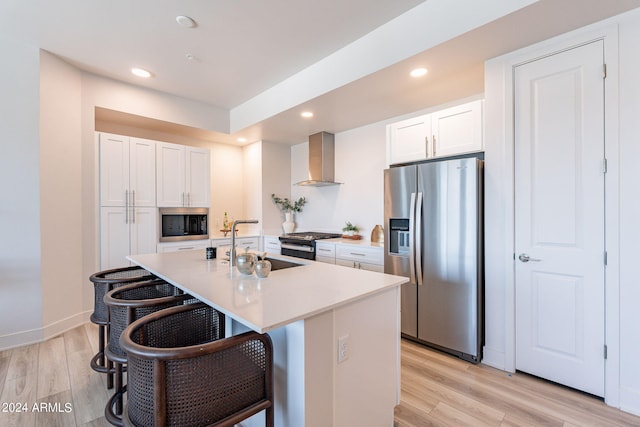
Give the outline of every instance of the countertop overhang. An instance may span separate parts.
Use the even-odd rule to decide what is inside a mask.
[[[236,269],[230,270],[228,261],[221,259],[206,260],[204,250],[133,255],[126,258],[257,332],[263,333],[350,303],[403,284],[408,282],[408,278],[278,255],[272,257],[302,264],[302,266],[273,271],[267,278],[241,274]]]

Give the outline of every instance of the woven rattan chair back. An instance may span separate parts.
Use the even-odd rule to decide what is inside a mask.
[[[98,352],[94,355],[90,361],[91,368],[96,371],[107,374],[107,386],[109,389],[113,388],[114,374],[115,373],[113,363],[107,360],[104,353],[107,340],[108,309],[104,301],[104,295],[112,289],[129,284],[150,280],[156,276],[138,266],[134,266],[101,271],[91,275],[89,279],[94,284],[94,310],[90,317],[91,322],[98,325]]]
[[[107,270],[96,273],[90,276],[90,280],[94,285],[94,311],[91,316],[91,322],[99,324],[106,324],[108,312],[106,304],[104,302],[104,295],[111,290],[118,287],[137,282],[146,281],[155,277],[148,271],[137,266]]]
[[[128,354],[128,379],[127,404],[123,414],[124,425],[140,427],[149,426],[232,426],[262,410],[266,410],[266,426],[273,426],[274,419],[273,400],[273,365],[272,344],[269,337],[252,331],[237,336],[222,338],[224,331],[224,317],[214,309],[202,303],[198,303],[159,311],[133,323],[122,333],[120,345]]]

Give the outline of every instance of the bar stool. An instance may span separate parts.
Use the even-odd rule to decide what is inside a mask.
[[[94,284],[94,310],[90,317],[91,322],[98,325],[99,350],[90,361],[91,368],[95,371],[103,373],[107,373],[107,385],[108,389],[113,388],[113,380],[114,370],[112,364],[106,360],[104,353],[105,345],[107,337],[108,313],[107,307],[104,303],[103,298],[106,293],[113,289],[124,285],[148,280],[155,276],[143,268],[136,266],[105,270],[95,273],[88,278]]]
[[[160,310],[129,325],[121,335],[120,344],[128,356],[127,401],[122,417],[123,425],[139,427],[166,426],[232,426],[265,409],[266,426],[274,426],[273,379],[273,356],[272,343],[269,336],[251,331],[240,335],[224,338],[224,316],[203,302]]]
[[[124,366],[127,362],[127,356],[118,343],[123,330],[134,321],[156,311],[190,302],[198,302],[195,298],[190,295],[182,293],[179,289],[161,279],[156,278],[148,281],[135,283],[113,289],[104,296],[104,302],[108,309],[108,340],[105,350],[106,359],[114,364],[115,386],[114,394],[107,404],[105,410],[105,416],[109,422],[115,425],[121,425],[120,415],[122,411],[122,397],[126,389],[123,382],[123,376]]]

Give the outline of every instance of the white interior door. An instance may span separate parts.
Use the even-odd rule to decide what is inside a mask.
[[[516,67],[514,76],[515,114],[515,216],[516,344],[516,369],[600,396],[604,396],[604,279],[605,275],[604,184],[604,112],[603,41],[597,41]]]

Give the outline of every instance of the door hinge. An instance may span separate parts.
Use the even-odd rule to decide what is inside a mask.
[[[607,63],[603,64],[602,71],[602,75],[603,79],[606,79],[607,75],[607,68],[606,64]]]
[[[606,158],[604,158],[602,164],[602,171],[605,175],[608,171],[608,162]]]
[[[608,254],[606,250],[604,253],[604,265],[607,266],[608,262]]]
[[[608,351],[607,345],[604,345],[604,352],[603,350],[604,359],[607,359]]]

